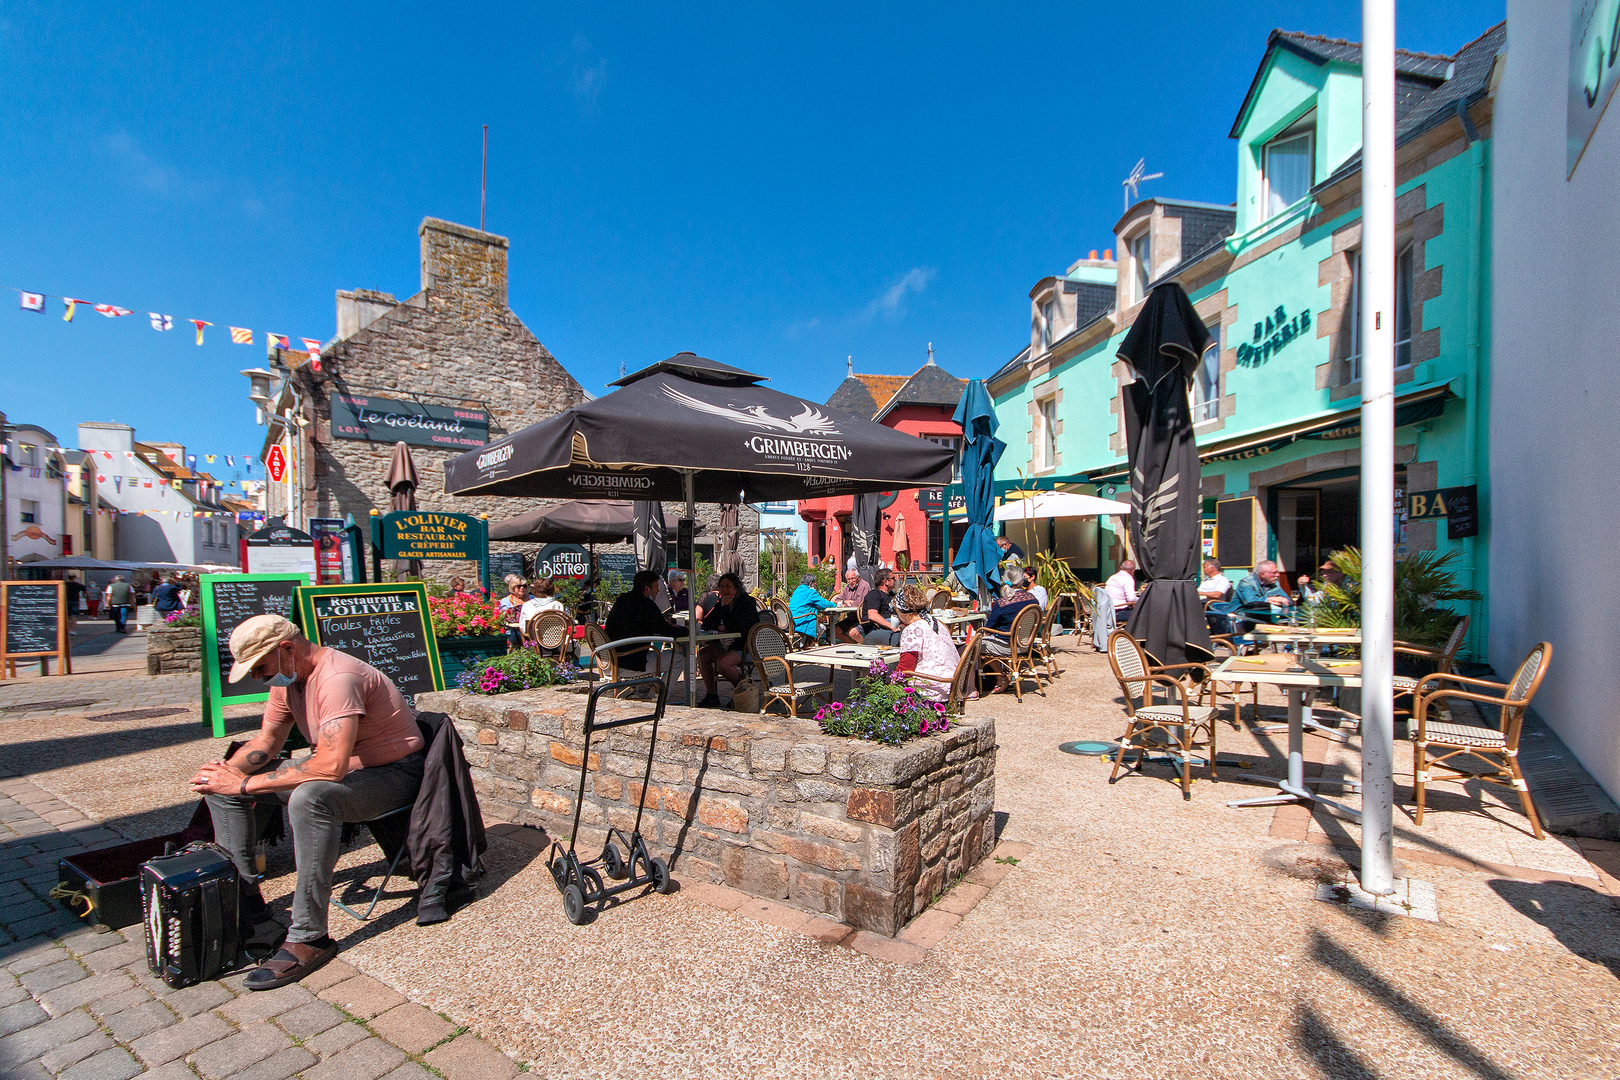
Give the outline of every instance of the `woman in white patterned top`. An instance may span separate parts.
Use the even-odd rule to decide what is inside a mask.
[[[926,591],[919,586],[909,585],[894,598],[893,606],[902,628],[898,645],[902,653],[898,666],[904,671],[913,671],[948,681],[941,684],[924,680],[915,684],[918,696],[937,701],[946,701],[949,680],[953,678],[959,657],[947,627],[939,623],[931,611]]]

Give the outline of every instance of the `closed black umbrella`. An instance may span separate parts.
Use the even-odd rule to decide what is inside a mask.
[[[633,533],[638,569],[657,571],[662,578],[667,565],[667,527],[661,501],[639,500],[633,503]]]
[[[415,493],[418,483],[418,474],[408,445],[403,440],[395,443],[389,470],[384,480],[391,493],[389,512],[412,512],[418,508]],[[423,575],[423,562],[418,559],[406,560],[395,560],[395,574],[404,573],[420,579]]]
[[[1130,366],[1137,379],[1124,388],[1124,410],[1131,483],[1130,539],[1137,562],[1149,579],[1126,627],[1161,664],[1207,661],[1213,649],[1197,588],[1201,549],[1202,496],[1200,463],[1194,437],[1188,390],[1210,335],[1181,286],[1169,282],[1154,289],[1117,353]]]
[[[877,493],[865,493],[854,497],[850,522],[850,540],[858,574],[869,583],[880,558],[881,495]]]

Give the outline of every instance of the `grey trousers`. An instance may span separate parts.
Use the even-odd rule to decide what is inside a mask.
[[[215,840],[228,851],[244,879],[258,882],[253,860],[253,848],[256,835],[255,800],[278,799],[287,806],[292,831],[297,878],[287,941],[306,944],[327,935],[328,911],[343,824],[368,821],[414,802],[422,781],[424,756],[420,750],[398,762],[351,771],[342,781],[307,781],[288,791],[256,796],[205,795],[214,822]]]

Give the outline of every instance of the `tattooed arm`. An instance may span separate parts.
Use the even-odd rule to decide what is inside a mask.
[[[359,714],[326,720],[320,727],[313,752],[306,757],[284,763],[272,772],[251,775],[235,763],[240,758],[249,769],[255,767],[244,753],[253,749],[258,740],[248,746],[228,763],[209,763],[192,782],[192,790],[204,793],[232,794],[259,794],[287,790],[310,780],[340,781],[350,769],[353,749],[358,730]]]

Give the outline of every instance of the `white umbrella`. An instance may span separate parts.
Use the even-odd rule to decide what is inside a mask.
[[[1039,492],[1028,498],[1006,501],[995,509],[994,520],[999,521],[1120,515],[1129,515],[1130,504],[1072,492]]]

